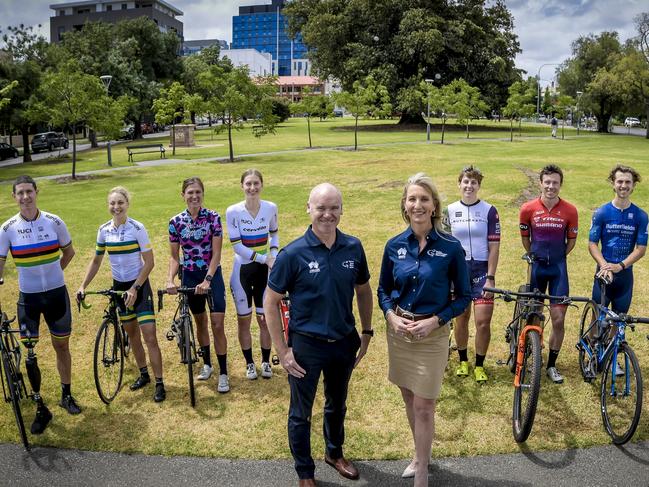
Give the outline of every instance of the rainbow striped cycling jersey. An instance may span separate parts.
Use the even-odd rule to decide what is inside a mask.
[[[118,281],[125,282],[136,280],[143,266],[141,253],[152,250],[146,229],[141,223],[128,217],[124,224],[115,227],[112,219],[100,227],[97,234],[96,255],[102,255],[108,252],[113,278]]]
[[[36,293],[43,292],[58,288],[64,285],[64,276],[59,262],[61,249],[68,247],[72,243],[66,225],[58,216],[39,210],[35,219],[30,221],[26,220],[18,213],[4,223],[0,229],[0,259],[6,260],[9,250],[18,271],[19,285],[19,290],[24,293]]]
[[[259,211],[254,218],[245,207],[245,201],[229,206],[226,212],[226,221],[229,237],[235,252],[235,258],[242,264],[253,262],[265,264],[268,252],[272,255],[277,255],[279,243],[278,229],[277,206],[272,202],[261,200]],[[267,247],[270,239],[270,249]]]

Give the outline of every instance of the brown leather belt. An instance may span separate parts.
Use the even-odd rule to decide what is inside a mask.
[[[404,310],[397,305],[395,312],[397,316],[412,320],[413,321],[418,321],[430,318],[436,315],[434,313],[426,314],[420,314],[414,313]]]

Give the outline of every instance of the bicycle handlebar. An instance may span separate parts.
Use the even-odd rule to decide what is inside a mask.
[[[101,295],[109,297],[122,297],[127,291],[117,291],[111,288],[95,291],[87,291],[83,294],[77,293],[76,297],[79,313],[81,310],[81,306],[85,309],[89,309],[93,306],[90,304],[85,302],[85,297],[89,295]]]
[[[517,297],[529,298],[540,301],[543,300],[550,300],[561,301],[557,304],[569,304],[573,302],[588,302],[592,299],[583,297],[559,296],[555,296],[542,293],[538,291],[528,292],[518,292],[485,286],[482,291],[498,294],[503,294],[505,301],[509,301],[513,300],[512,296]]]
[[[192,295],[195,294],[195,287],[177,287],[176,290],[178,294]],[[170,294],[166,289],[157,289],[158,299],[158,309],[161,310],[163,309],[163,298],[164,294]],[[213,298],[211,292],[205,294],[208,301],[210,308],[213,308]]]

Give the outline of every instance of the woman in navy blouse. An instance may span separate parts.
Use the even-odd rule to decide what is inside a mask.
[[[458,240],[442,230],[442,208],[439,195],[431,179],[422,172],[410,177],[404,188],[401,203],[402,218],[410,225],[407,229],[387,242],[383,257],[378,290],[379,303],[386,317],[389,358],[389,380],[400,388],[406,408],[406,413],[415,443],[415,457],[403,473],[403,477],[415,477],[414,486],[428,486],[428,467],[434,430],[434,414],[448,357],[449,326],[445,326],[452,318],[461,314],[470,303],[471,295],[463,248]],[[451,300],[451,284],[454,288],[455,300]]]

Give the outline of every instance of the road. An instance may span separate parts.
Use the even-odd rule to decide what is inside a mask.
[[[114,486],[131,485],[159,487],[169,485],[208,485],[252,487],[298,485],[290,460],[235,460],[192,457],[169,457],[82,451],[51,448],[35,448],[29,453],[16,445],[2,444],[0,448],[0,470],[4,473],[0,484],[26,486],[58,485],[63,486]],[[647,486],[649,481],[649,441],[619,447],[609,446],[548,452],[531,452],[523,450],[519,453],[476,457],[459,457],[432,459],[428,485],[461,487],[541,486]],[[330,467],[317,460],[315,476],[319,486],[372,487],[407,486],[412,484],[412,480],[403,480],[400,476],[408,460],[392,461],[356,461],[362,479],[352,482],[341,477]]]

